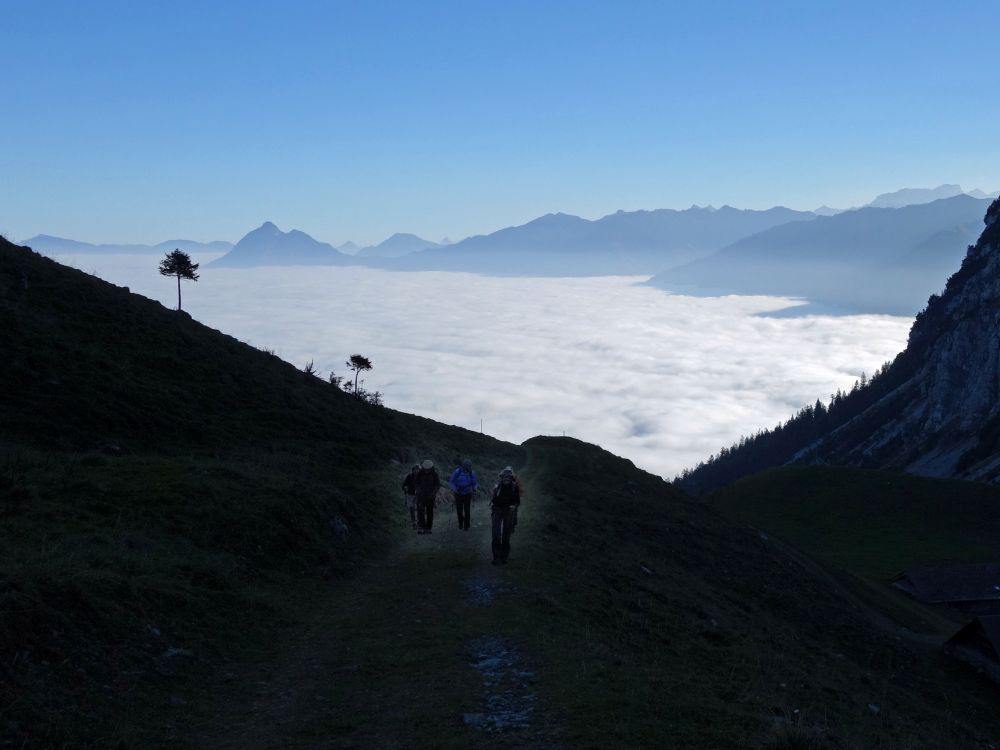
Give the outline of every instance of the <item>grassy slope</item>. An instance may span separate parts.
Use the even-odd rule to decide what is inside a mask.
[[[0,390],[0,553],[0,736],[31,737],[39,744],[98,738],[107,743],[141,736],[148,715],[170,700],[171,681],[210,674],[218,660],[268,639],[301,582],[336,575],[387,548],[403,470],[420,457],[447,463],[455,454],[470,455],[481,467],[516,462],[523,451],[485,436],[360,403],[291,366],[150,301],[0,241]],[[347,539],[339,542],[330,525],[337,514],[351,527]],[[195,654],[163,658],[169,648],[182,648]]]
[[[997,700],[950,663],[885,635],[795,558],[601,449],[571,440],[534,439],[521,449],[469,432],[358,403],[282,362],[143,299],[9,246],[0,248],[0,384],[10,396],[0,404],[0,736],[50,745],[189,746],[267,747],[512,745],[460,728],[459,714],[476,708],[479,677],[469,666],[468,639],[487,632],[517,642],[538,673],[541,728],[513,743],[575,747],[754,747],[768,740],[779,720],[815,747],[982,747],[977,738],[1000,735]],[[412,538],[400,518],[397,495],[400,470],[418,456],[445,462],[460,452],[484,467],[527,461],[529,492],[511,566],[498,571],[484,564],[484,533]],[[510,590],[490,608],[472,611],[460,603],[466,575],[504,575]],[[353,531],[338,542],[328,522],[343,514]],[[192,656],[164,656],[170,647],[186,649]]]
[[[880,629],[829,581],[747,527],[736,528],[701,503],[688,500],[604,451],[564,439],[534,439],[526,444],[539,493],[547,499],[538,531],[541,543],[530,585],[536,587],[534,628],[547,627],[552,634],[543,647],[551,679],[544,682],[568,715],[566,734],[569,746],[665,746],[717,748],[771,746],[775,747],[900,748],[980,747],[985,738],[1000,734],[996,694],[934,651],[911,645]],[[868,703],[879,705],[879,714],[871,714]]]
[[[414,536],[383,564],[362,569],[317,600],[283,645],[208,688],[224,702],[191,722],[185,738],[191,745],[230,748],[309,748],[326,743],[343,748],[670,747],[699,748],[977,748],[1000,729],[995,698],[970,675],[934,651],[908,645],[877,629],[822,579],[749,530],[737,530],[702,505],[683,498],[662,481],[593,446],[569,439],[537,438],[527,442],[527,492],[509,566],[498,569],[488,565],[488,518],[484,506],[474,505],[472,532],[460,533],[446,515],[431,538]],[[483,634],[504,639],[517,645],[535,676],[532,687],[539,697],[531,727],[510,737],[490,735],[462,724],[461,715],[483,710],[483,684],[468,645]],[[462,602],[468,580],[499,579],[499,595],[488,609]]]
[[[855,469],[820,467],[791,467],[767,471],[735,482],[707,497],[707,502],[732,518],[771,532],[797,548],[861,577],[882,581],[907,568],[927,564],[1000,560],[1000,488],[971,482],[927,478]]]

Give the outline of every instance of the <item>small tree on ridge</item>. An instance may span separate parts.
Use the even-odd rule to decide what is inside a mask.
[[[200,264],[192,263],[190,256],[179,249],[175,249],[166,254],[165,258],[160,262],[159,273],[163,276],[177,276],[178,310],[181,311],[181,288],[180,283],[181,279],[197,281],[199,277],[197,270]]]
[[[355,373],[353,391],[356,397],[360,397],[358,390],[358,377],[361,371],[367,371],[371,370],[373,366],[370,359],[359,354],[353,354],[344,364]]]

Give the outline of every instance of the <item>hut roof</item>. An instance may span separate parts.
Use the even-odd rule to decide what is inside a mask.
[[[982,563],[976,564],[915,568],[896,575],[891,581],[894,586],[903,590],[925,603],[941,603],[1000,600],[1000,563]]]
[[[1000,660],[1000,615],[992,615],[988,616],[980,616],[975,618],[961,629],[947,641],[946,647],[977,645],[986,651],[991,646],[993,653],[993,659]]]

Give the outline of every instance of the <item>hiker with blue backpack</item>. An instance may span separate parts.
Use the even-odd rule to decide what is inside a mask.
[[[459,530],[468,530],[470,526],[471,502],[473,494],[478,490],[478,483],[476,475],[472,468],[472,462],[468,459],[464,459],[452,474],[449,480],[449,485],[454,495],[458,521]]]

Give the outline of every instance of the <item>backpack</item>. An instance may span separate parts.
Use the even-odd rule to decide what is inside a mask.
[[[474,473],[460,468],[456,469],[451,479],[451,483],[456,493],[464,495],[471,493],[476,484],[476,479]]]
[[[433,499],[440,485],[438,475],[434,469],[427,470],[421,469],[416,478],[416,494],[425,499]]]
[[[520,499],[516,482],[512,480],[508,481],[501,481],[494,490],[493,495],[493,503],[498,506],[507,507],[517,504]]]

